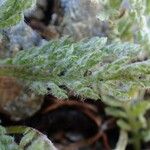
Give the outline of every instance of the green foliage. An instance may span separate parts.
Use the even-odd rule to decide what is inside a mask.
[[[0,150],[21,150],[25,149],[30,150],[56,150],[56,149],[51,142],[46,136],[39,132],[34,129],[27,127],[13,127],[5,128],[0,125]],[[5,28],[10,27],[17,24],[18,23],[23,19],[23,11],[24,11],[32,5],[34,0],[0,0],[0,29],[4,29]],[[18,144],[15,141],[15,137],[18,133],[21,137],[21,134],[23,134],[23,136]],[[10,135],[13,134],[13,136]]]
[[[150,141],[149,133],[150,129],[149,118],[148,120],[145,116],[146,114],[150,109],[150,104],[149,100],[143,100],[137,101],[137,99],[123,103],[111,97],[107,96],[103,96],[103,101],[107,104],[107,108],[105,109],[106,113],[107,114],[113,116],[118,119],[117,121],[117,125],[124,131],[131,134],[129,141],[133,144],[136,150],[140,149],[141,147],[141,141],[145,141],[146,142]]]
[[[147,50],[149,53],[150,34],[150,33],[147,16],[148,14],[149,16],[150,4],[149,0],[116,0],[115,2],[111,0],[106,0],[104,4],[103,0],[100,0],[103,5],[104,8],[97,17],[101,20],[99,21],[107,21],[108,23],[109,33],[108,31],[108,36],[110,40],[118,40],[135,42],[142,45],[145,50]]]
[[[136,62],[138,59],[138,53],[141,51],[139,46],[134,44],[117,42],[112,44],[107,44],[107,39],[95,37],[89,40],[86,40],[79,42],[74,43],[67,38],[64,38],[56,41],[52,41],[43,46],[38,48],[34,48],[20,52],[13,58],[8,59],[1,62],[0,71],[0,76],[6,75],[15,77],[26,81],[32,89],[40,94],[47,94],[49,88],[52,94],[60,98],[67,98],[68,90],[75,94],[85,98],[99,99],[101,95],[109,95],[115,97],[116,99],[124,101],[131,100],[134,94],[134,89],[141,88],[149,86],[149,80],[150,65],[149,60],[146,61]]]
[[[0,127],[0,150],[25,150],[23,149],[32,150],[56,150],[56,149],[53,145],[48,139],[46,136],[39,132],[34,129],[27,127],[21,127],[21,126],[5,128],[1,126]],[[21,136],[22,133],[23,135],[23,136],[20,141],[19,144],[15,142],[15,137],[17,134]],[[10,136],[9,134],[13,134],[15,136]]]
[[[0,149],[3,150],[19,150],[19,148],[17,144],[15,143],[14,138],[8,135],[6,135],[6,131],[4,127],[0,126]]]
[[[66,99],[70,93],[83,98],[100,99],[108,106],[106,109],[106,113],[115,117],[118,118],[117,124],[121,128],[120,137],[117,146],[118,150],[122,144],[124,150],[128,141],[127,133],[131,133],[130,143],[132,142],[136,150],[140,149],[141,140],[148,142],[150,139],[150,123],[145,117],[145,113],[150,109],[150,105],[149,101],[140,100],[143,98],[139,95],[139,91],[150,86],[150,59],[144,60],[140,59],[140,54],[145,50],[149,52],[150,37],[147,19],[147,15],[150,9],[149,0],[130,0],[126,1],[116,0],[100,0],[104,6],[103,12],[97,17],[102,21],[106,21],[108,24],[109,32],[107,33],[108,39],[95,37],[91,39],[78,42],[74,42],[68,38],[63,38],[56,41],[51,41],[42,46],[19,52],[12,58],[0,61],[0,76],[13,76],[23,81],[33,90],[39,94],[46,94],[50,92],[55,96],[61,98]],[[45,142],[45,137],[33,129],[27,128],[12,128],[6,129],[0,126],[0,149],[10,149],[10,147],[15,150],[21,149],[29,144],[28,149],[45,149],[49,146],[44,147],[49,143]],[[5,28],[17,24],[23,16],[22,12],[32,4],[32,0],[0,0],[0,28]],[[14,138],[7,133],[24,133],[24,136],[19,144],[15,143]],[[134,41],[141,45],[130,44]],[[135,27],[136,31],[132,32],[132,27]],[[122,42],[120,41],[131,41],[129,42]]]
[[[117,78],[122,77],[121,81],[104,83],[107,85],[102,88],[103,93],[109,93],[109,97],[107,94],[102,95],[102,100],[107,104],[106,113],[115,117],[118,118],[117,125],[124,131],[131,134],[130,142],[133,144],[136,150],[141,149],[141,142],[142,140],[147,142],[150,141],[149,131],[150,131],[149,119],[146,118],[145,115],[150,109],[150,102],[142,99],[144,94],[142,90],[138,87],[139,85],[145,87],[149,88],[149,82],[140,81],[147,78],[149,81],[149,73],[150,75],[149,69],[146,64],[150,64],[149,59],[147,61],[130,64],[130,66],[119,71],[114,75],[114,71],[110,73],[110,78]],[[142,55],[146,52],[148,58],[149,57],[150,33],[148,21],[148,17],[150,10],[150,4],[149,0],[119,0],[115,2],[110,0],[105,0],[107,1],[100,0],[103,5],[103,13],[100,12],[98,16],[101,22],[107,22],[109,32],[107,34],[109,39],[113,44],[113,41],[128,41],[138,43],[144,51],[140,51]],[[124,78],[128,73],[128,78],[129,79],[125,78],[126,84],[123,82]],[[148,75],[144,76],[140,73],[144,73],[144,72]],[[120,101],[124,97],[125,101]],[[128,96],[128,101],[126,100]]]
[[[8,27],[9,27],[16,24],[21,20],[22,20],[23,16],[23,11],[24,11],[32,5],[34,0],[0,0],[0,29],[2,29]]]

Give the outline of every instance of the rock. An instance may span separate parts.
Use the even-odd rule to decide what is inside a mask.
[[[32,17],[38,19],[38,20],[42,20],[44,17],[44,11],[43,13],[42,9],[38,8],[39,9],[35,9],[32,13],[33,14]]]
[[[19,120],[24,119],[31,116],[39,110],[43,101],[43,97],[37,95],[31,91],[26,89],[26,88],[23,83],[14,78],[6,77],[0,77],[0,112],[4,113],[10,116],[11,119],[15,120]],[[45,42],[39,34],[34,31],[27,25],[23,21],[18,24],[18,25],[14,26],[11,28],[3,30],[0,31],[1,32],[0,41],[0,58],[4,58],[11,57],[17,53],[18,51],[33,48],[31,47],[39,46]]]
[[[49,0],[45,1],[38,0],[36,9],[29,17],[32,23],[32,19],[35,19],[48,26],[55,26],[56,31],[54,30],[49,30],[52,31],[58,34],[58,33],[62,36],[68,35],[73,37],[74,39],[79,40],[86,37],[98,36],[102,36],[101,25],[99,21],[96,17],[96,15],[100,13],[101,7],[100,3],[96,0]],[[45,38],[49,40],[53,38],[53,36],[48,36],[51,38]],[[44,18],[43,14],[45,14]]]
[[[45,10],[47,6],[48,3],[47,0],[37,0],[37,6]]]
[[[35,95],[34,93],[29,90],[26,89],[21,82],[17,81],[15,78],[9,77],[0,77],[0,112],[7,114],[13,120],[19,120],[24,119],[31,116],[39,110],[43,101],[43,98],[44,97]]]
[[[81,39],[87,37],[98,36],[102,33],[100,33],[101,27],[99,22],[96,18],[96,15],[100,12],[101,6],[100,8],[100,4],[95,4],[97,3],[90,1],[92,0],[68,0],[70,1],[65,0],[61,0],[61,5],[64,10],[63,33],[64,35],[68,34],[73,36],[76,39]]]
[[[0,59],[2,59],[8,56],[9,56],[9,52],[7,48],[8,48],[7,44],[9,41],[9,39],[5,36],[0,33]]]
[[[39,33],[40,33],[40,34],[44,39],[49,40],[54,39],[58,39],[59,38],[59,34],[56,29],[54,25],[45,26],[47,25],[45,25],[41,22],[35,19],[32,19],[29,24],[29,25]]]
[[[10,41],[10,47],[12,47],[17,44],[19,45],[21,49],[27,49],[35,46],[39,46],[42,42],[43,40],[38,33],[32,30],[27,24],[23,21],[21,22],[17,25],[11,28],[6,30],[6,33]]]

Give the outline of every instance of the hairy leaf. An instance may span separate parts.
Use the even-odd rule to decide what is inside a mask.
[[[113,44],[107,44],[106,38],[102,38],[94,37],[94,38],[74,43],[74,42],[67,38],[63,38],[59,40],[55,41],[50,41],[45,45],[20,52],[13,58],[8,59],[1,61],[0,69],[0,75],[14,76],[23,80],[35,91],[36,91],[40,94],[46,94],[50,92],[54,95],[61,98],[67,98],[68,91],[70,91],[76,95],[79,95],[85,98],[99,99],[103,95],[108,95],[114,97],[119,100],[124,100],[122,101],[130,100],[136,95],[137,89],[149,86],[150,60],[145,61],[137,62],[139,53],[141,49],[138,45],[117,42]]]
[[[28,127],[18,126],[8,127],[5,129],[4,127],[0,126],[0,149],[5,150],[21,150],[25,149],[30,150],[56,150],[56,149],[48,138],[44,135],[38,131],[34,129]],[[15,137],[18,133],[21,137],[21,134],[23,134],[23,136],[18,144],[14,142]],[[15,136],[13,137],[8,134],[12,134]]]
[[[3,28],[9,27],[18,23],[23,17],[23,11],[30,7],[32,5],[34,0],[1,0],[0,3],[0,29]]]

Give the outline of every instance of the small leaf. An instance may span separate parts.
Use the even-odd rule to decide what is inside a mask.
[[[130,125],[128,123],[121,119],[120,118],[117,122],[117,125],[122,129],[126,131],[131,131],[132,129]]]
[[[32,6],[35,0],[27,0],[29,1],[23,0],[2,0],[4,1],[0,3],[0,29],[2,28],[6,28],[16,24],[23,19],[23,11],[24,11],[28,8]]]
[[[23,134],[23,136],[18,146],[19,146],[18,149],[14,149],[17,150],[21,150],[25,149],[30,150],[36,149],[37,150],[56,150],[56,149],[49,139],[44,135],[38,131],[32,128],[23,126],[14,126],[12,127],[7,127],[7,134],[15,134],[15,135],[19,134]]]
[[[138,117],[140,115],[144,115],[149,109],[150,111],[150,103],[147,99],[147,101],[142,100],[144,101],[141,101],[134,105],[131,109],[133,115]]]
[[[143,139],[145,142],[149,142],[150,140],[150,129],[142,132]]]
[[[106,113],[106,114],[119,118],[127,118],[127,117],[126,113],[122,110],[121,111],[121,107],[120,109],[118,108],[108,107],[105,109]]]

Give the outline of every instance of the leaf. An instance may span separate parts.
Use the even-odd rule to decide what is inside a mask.
[[[144,115],[149,109],[150,111],[150,103],[147,99],[147,101],[140,101],[136,104],[132,106],[131,111],[132,111],[132,115],[139,117],[137,116],[142,115]]]
[[[38,131],[34,129],[29,127],[19,126],[16,126],[12,127],[7,127],[7,133],[12,134],[23,134],[23,136],[19,144],[18,143],[19,149],[15,149],[17,150],[21,149],[34,150],[32,149],[41,150],[56,150],[56,149],[48,138],[44,135]]]
[[[50,83],[49,81],[48,86],[49,89],[50,87],[50,93],[54,95],[59,98],[64,99],[65,99],[69,96],[66,95],[66,91],[60,88],[59,89],[59,85],[58,87],[55,83]]]
[[[123,103],[124,105],[123,101],[122,101],[115,99],[113,99],[115,98],[109,95],[106,95],[102,94],[101,97],[103,102],[107,105],[113,107],[123,107]]]
[[[0,3],[0,29],[2,28],[6,28],[16,24],[23,18],[23,11],[25,11],[25,10],[33,5],[34,0],[27,0],[29,1],[23,0],[2,0],[4,1]]]
[[[99,13],[96,17],[101,21],[105,21],[109,19],[110,15],[109,17],[109,13],[102,11],[104,12]]]
[[[115,99],[119,100],[123,102],[132,101],[130,100],[137,99],[139,95],[139,93],[140,85],[136,85],[136,82],[124,81],[118,80],[120,81],[113,81],[109,80],[111,81],[107,81],[101,85],[101,91],[103,95],[107,95],[111,96]]]
[[[6,135],[7,132],[5,128],[1,126],[0,127],[0,149],[3,150],[21,150],[18,146],[16,142],[15,144],[14,138],[8,135]]]
[[[145,116],[144,116],[149,109],[150,111],[150,102],[148,101],[143,101],[145,100],[141,101],[140,101],[135,104],[133,106],[132,105],[130,109],[130,113],[132,113],[132,115],[136,118],[137,117],[139,121],[140,122],[142,127],[145,128],[147,128],[147,120]]]
[[[105,110],[106,114],[119,118],[126,118],[127,120],[127,114],[122,110],[120,109],[122,108],[118,109],[120,108],[107,107]]]
[[[79,95],[85,98],[98,99],[103,95],[112,97],[123,102],[128,101],[138,96],[138,90],[149,86],[149,82],[150,60],[138,62],[134,62],[138,59],[138,55],[140,51],[140,47],[137,45],[126,43],[117,42],[113,44],[106,44],[106,38],[93,37],[91,39],[78,42],[74,42],[69,39],[65,38],[55,41],[51,41],[40,47],[36,47],[31,49],[19,52],[14,58],[1,61],[0,70],[0,76],[13,76],[20,79],[24,80],[30,87],[32,89],[43,95],[48,93],[47,87],[51,89],[51,93],[58,97],[63,98],[67,98],[68,92],[69,91],[73,92],[77,96]]]
[[[94,99],[96,100],[101,98],[100,97],[98,94],[99,93],[97,93],[90,88],[86,87],[88,88],[84,88],[84,87],[80,89],[75,90],[77,91],[75,92],[82,97],[85,98],[83,97]]]
[[[150,140],[150,129],[146,130],[142,132],[143,139],[145,142],[149,142]]]
[[[131,131],[132,129],[130,125],[131,124],[129,124],[123,120],[121,119],[120,119],[117,121],[117,125],[122,129],[126,131]]]
[[[47,138],[46,136],[37,131],[33,129],[28,129],[24,134],[24,136],[21,140],[19,146],[21,147],[25,147],[27,145],[29,145],[28,148],[27,146],[27,150],[34,150],[32,149],[41,150],[56,150],[56,149],[53,145]],[[30,145],[28,144],[31,142],[32,140],[32,143]]]

